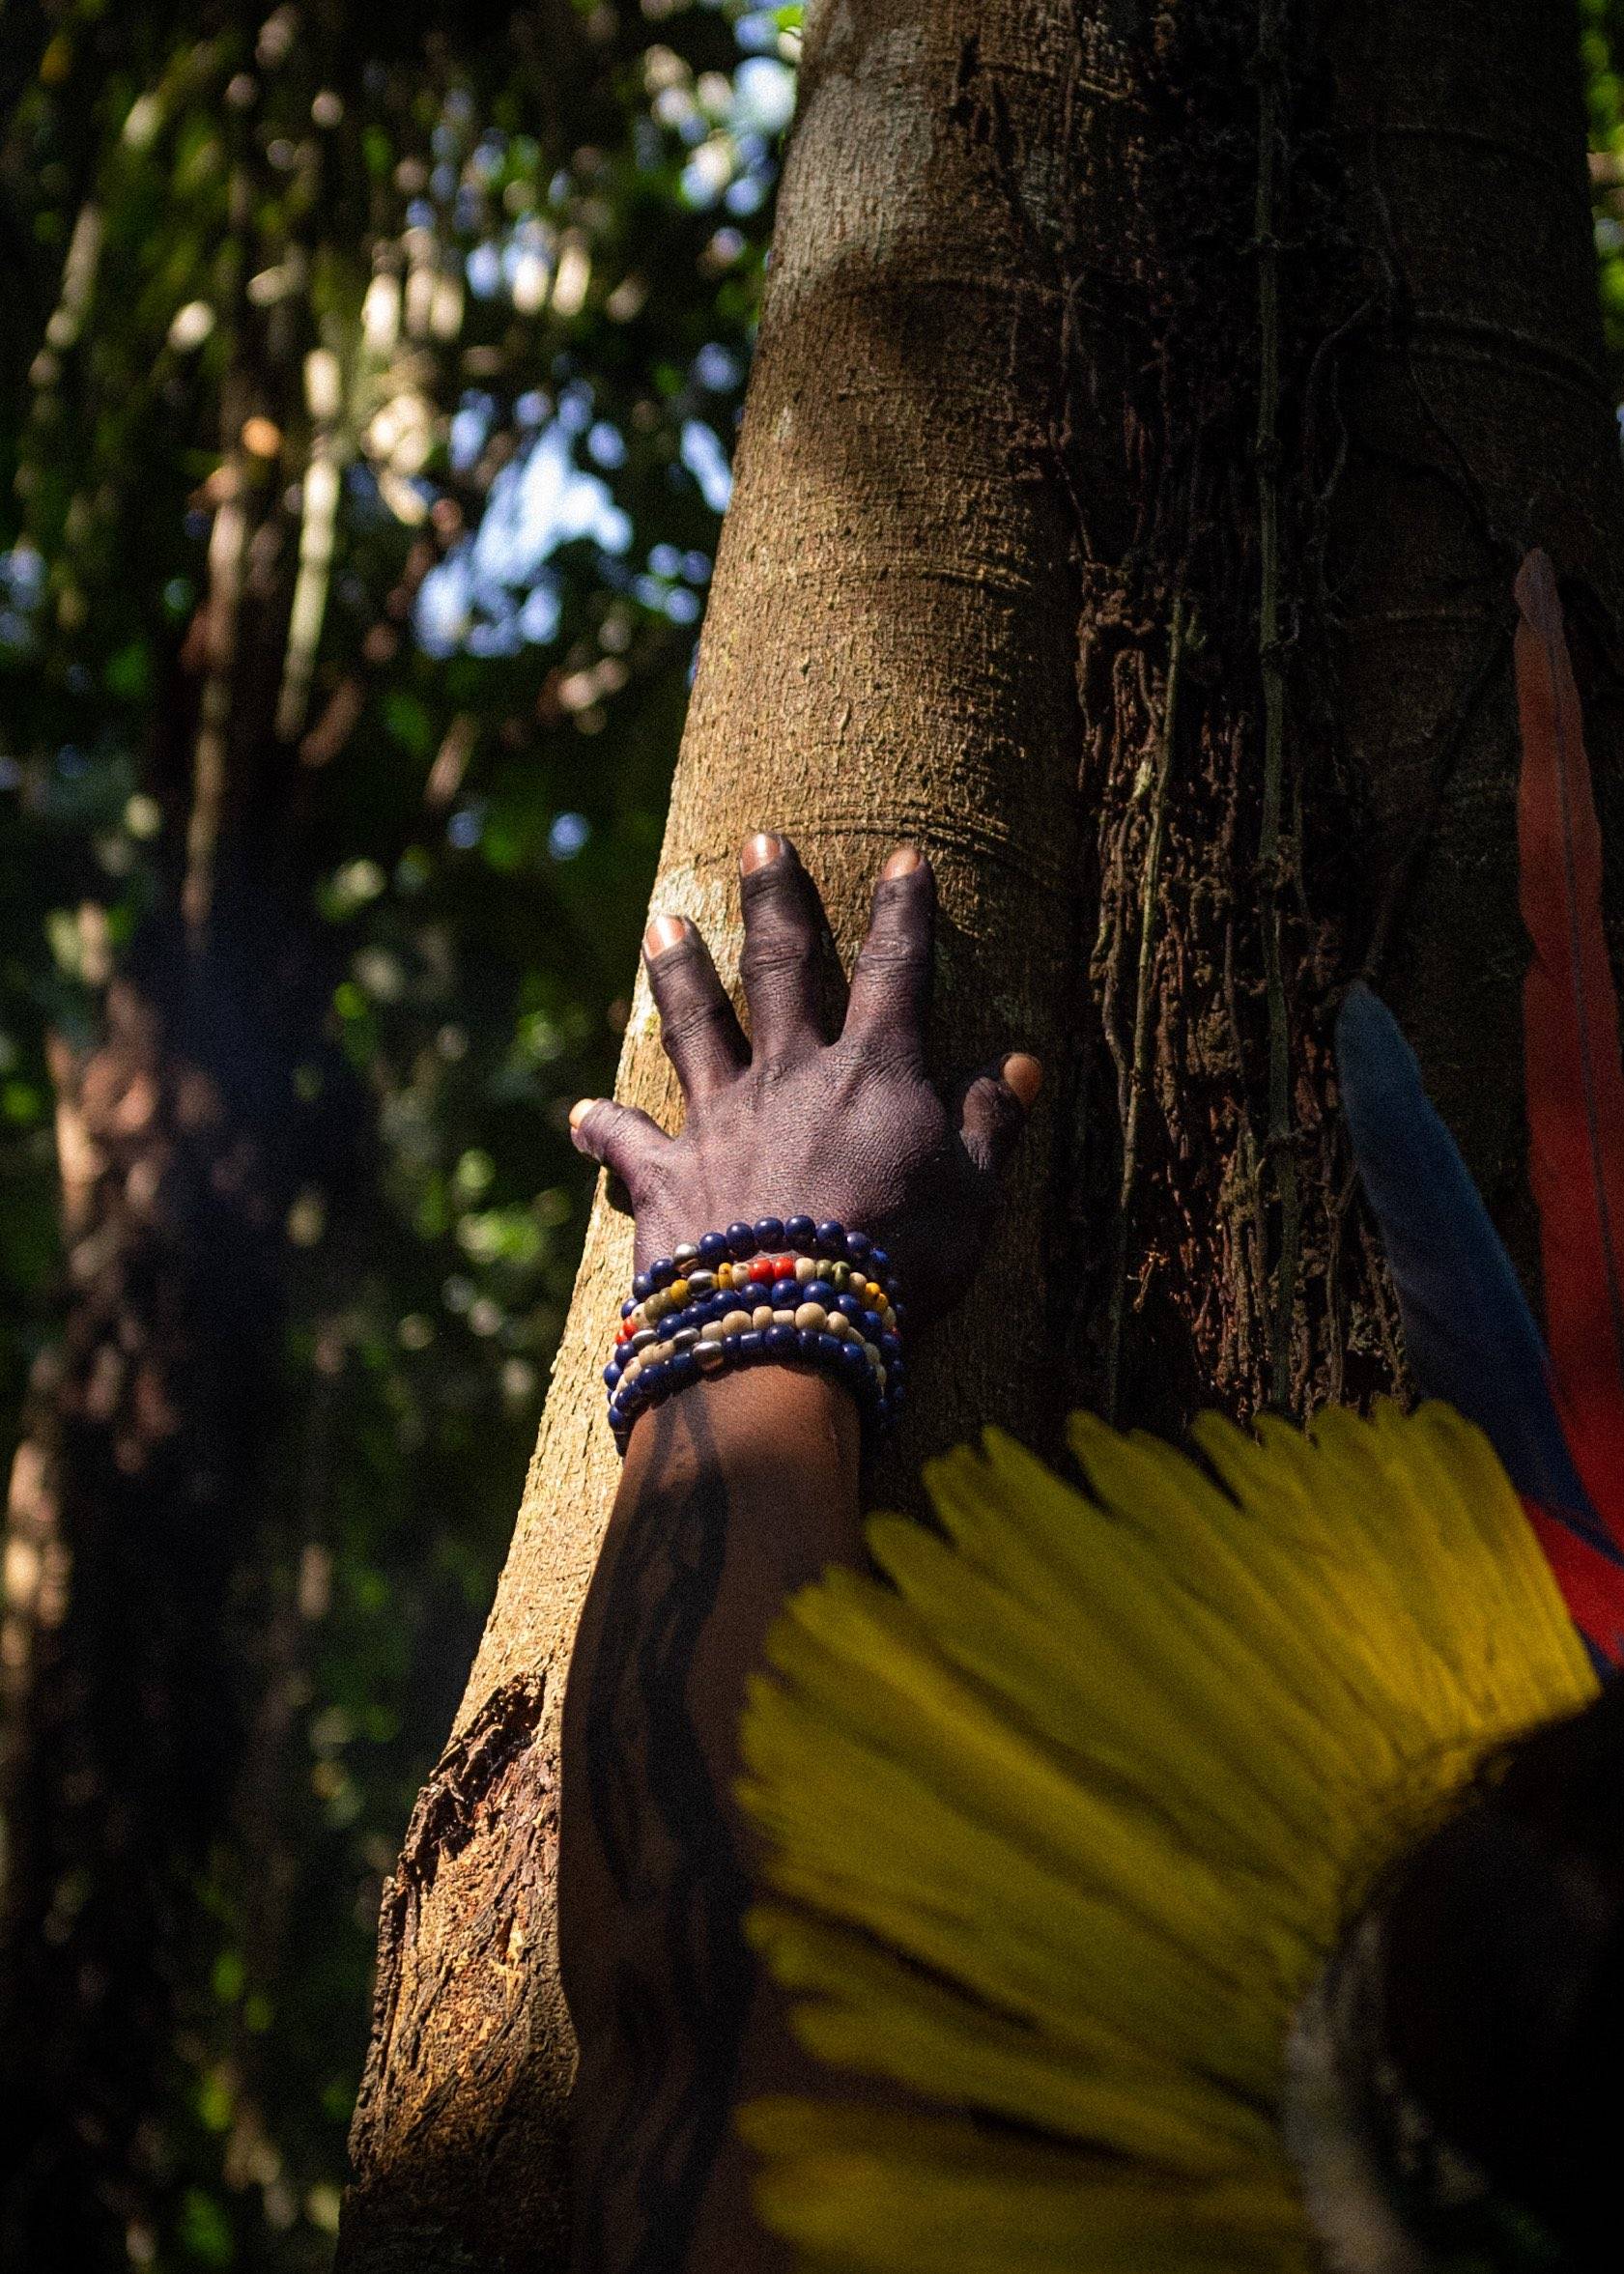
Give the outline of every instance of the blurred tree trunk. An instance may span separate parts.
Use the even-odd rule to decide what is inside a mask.
[[[252,1574],[268,1549],[265,1462],[280,1403],[284,1219],[301,1181],[332,1170],[346,1142],[339,1088],[313,1113],[295,1083],[323,1067],[324,973],[307,896],[283,870],[292,758],[270,731],[287,618],[287,582],[271,544],[252,566],[250,539],[280,509],[268,483],[252,484],[238,453],[226,459],[211,556],[211,588],[153,740],[149,785],[169,809],[177,856],[161,900],[126,956],[90,942],[85,976],[106,981],[99,1033],[51,1042],[66,1271],[64,1333],[36,1364],[10,1485],[0,1670],[5,1895],[0,1911],[0,2263],[95,2268],[151,2259],[169,2192],[164,2129],[176,2088],[175,1992],[190,1946],[199,1880],[233,1815],[252,1697]]]
[[[1567,0],[1315,11],[1275,1],[1086,11],[1053,0],[824,0],[811,17],[760,345],[655,900],[698,919],[727,974],[737,965],[736,845],[755,826],[793,833],[849,952],[879,859],[903,835],[930,848],[943,892],[937,1041],[944,1069],[1015,1039],[1039,1048],[1052,1071],[996,1250],[963,1328],[936,1342],[885,1495],[907,1494],[921,1456],[992,1419],[1044,1444],[1073,1400],[1173,1429],[1204,1401],[1239,1412],[1371,1392],[1400,1371],[1390,1305],[1356,1210],[1331,1097],[1325,1014],[1338,984],[1365,962],[1384,976],[1492,1191],[1506,1200],[1520,1168],[1508,586],[1522,547],[1547,544],[1587,618],[1593,691],[1610,696],[1624,507],[1595,306],[1574,13]],[[557,1722],[571,1636],[615,1482],[597,1373],[630,1267],[628,1228],[599,1201],[505,1576],[449,1747],[419,1803],[383,1909],[374,2045],[352,2137],[356,2169],[340,2258],[346,2269],[555,2266],[563,2246],[560,2127],[573,2053],[553,1942]],[[668,1115],[673,1095],[640,982],[617,1094]],[[1593,745],[1605,769],[1619,738],[1615,708],[1597,713]]]

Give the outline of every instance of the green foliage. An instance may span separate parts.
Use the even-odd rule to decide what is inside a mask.
[[[47,1039],[94,1035],[109,980],[183,870],[220,515],[240,506],[251,533],[233,699],[275,706],[276,742],[299,789],[286,839],[267,851],[333,966],[330,1030],[363,1085],[374,1130],[366,1189],[303,1189],[288,1216],[288,1421],[242,1622],[243,1692],[261,1734],[229,1842],[197,1891],[209,1923],[185,1988],[159,2163],[167,2210],[141,2249],[156,2267],[318,2268],[328,2258],[361,2058],[376,1905],[416,1789],[447,1728],[506,1540],[578,1254],[591,1182],[566,1137],[569,1102],[611,1084],[717,530],[756,304],[799,12],[711,0],[541,6],[474,32],[465,11],[403,4],[358,48],[355,14],[329,1],[268,14],[69,0],[14,28],[0,142],[10,306],[0,434],[0,835],[12,887],[0,907],[0,1392],[14,1435],[28,1365],[63,1317]],[[254,612],[256,571],[292,605]],[[313,1064],[298,1079],[311,1104],[328,1077]]]

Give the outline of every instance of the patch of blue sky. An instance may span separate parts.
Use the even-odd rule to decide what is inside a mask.
[[[579,854],[590,838],[591,830],[589,821],[579,812],[565,811],[556,815],[551,825],[548,838],[549,851],[556,860],[565,861]]]
[[[501,255],[496,243],[486,241],[475,245],[469,254],[466,263],[466,273],[470,291],[480,300],[495,298],[501,288],[502,278]]]
[[[542,642],[556,635],[559,596],[544,574],[548,560],[563,545],[584,539],[612,556],[623,554],[631,542],[632,524],[600,477],[577,467],[563,421],[556,420],[517,458],[496,475],[476,532],[454,547],[422,582],[414,620],[418,640],[427,653],[442,658],[463,647],[478,655],[511,654],[527,641]]]
[[[612,471],[624,464],[627,454],[626,443],[618,429],[607,421],[599,420],[591,426],[585,438],[586,452],[596,466]]]
[[[731,497],[732,476],[727,455],[712,428],[700,420],[691,418],[683,422],[679,445],[681,461],[698,484],[706,503],[719,514],[725,511]]]
[[[697,352],[692,368],[693,378],[698,384],[708,391],[721,392],[730,391],[738,384],[741,374],[737,358],[720,344],[712,342],[704,345]]]
[[[785,63],[769,54],[752,54],[740,63],[733,76],[733,99],[729,123],[736,134],[754,132],[770,137],[781,133],[792,118],[795,103],[796,74]]]
[[[480,392],[466,392],[449,424],[448,450],[453,470],[459,473],[467,472],[476,461],[488,438],[496,407],[494,397]]]

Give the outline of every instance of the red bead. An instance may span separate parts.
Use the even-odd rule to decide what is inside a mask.
[[[618,1328],[614,1339],[617,1345],[623,1345],[631,1340],[634,1329],[629,1322],[623,1322]]]
[[[791,1252],[775,1257],[775,1278],[795,1280],[797,1257]]]
[[[752,1261],[749,1269],[749,1277],[752,1282],[770,1282],[777,1276],[775,1260],[759,1256]]]

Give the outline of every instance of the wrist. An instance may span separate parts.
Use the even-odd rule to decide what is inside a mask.
[[[788,1367],[829,1376],[855,1396],[865,1421],[877,1432],[891,1421],[905,1393],[900,1307],[887,1256],[863,1233],[803,1215],[708,1231],[639,1271],[623,1309],[613,1350],[604,1372],[611,1426],[624,1452],[638,1416],[724,1374]]]
[[[680,1398],[647,1408],[633,1421],[626,1447],[627,1471],[645,1466],[652,1456],[697,1468],[713,1460],[734,1465],[743,1462],[762,1476],[781,1469],[824,1470],[831,1464],[855,1483],[861,1464],[863,1416],[858,1397],[836,1378],[817,1370],[784,1365],[721,1373],[693,1382]]]

